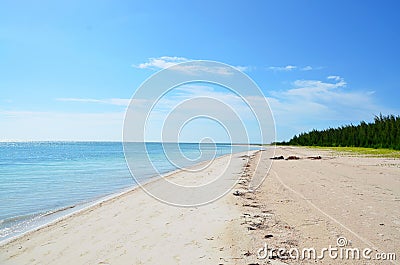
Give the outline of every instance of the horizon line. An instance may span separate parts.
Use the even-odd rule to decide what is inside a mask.
[[[65,143],[170,143],[191,144],[198,144],[201,142],[178,142],[164,141],[166,142],[160,141],[147,141],[143,142],[137,141],[129,141],[129,142],[109,140],[0,140],[0,143],[48,143],[52,142]],[[242,145],[269,145],[274,143],[240,143],[218,142],[213,142],[211,143],[205,143],[208,144],[214,144],[212,143],[219,144]]]

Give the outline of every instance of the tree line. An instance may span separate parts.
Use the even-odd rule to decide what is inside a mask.
[[[379,116],[375,116],[374,121],[370,123],[367,123],[363,121],[358,125],[353,125],[353,124],[342,126],[338,128],[331,128],[323,130],[315,130],[297,135],[287,142],[281,142],[276,144],[283,145],[317,146],[332,147],[358,147],[381,148],[387,148],[396,150],[400,150],[400,116],[396,116],[392,115],[384,116],[381,113]]]

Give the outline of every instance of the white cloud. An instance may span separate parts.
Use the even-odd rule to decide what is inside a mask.
[[[271,66],[266,69],[270,71],[281,72],[288,72],[297,70],[298,71],[305,71],[318,70],[323,68],[321,67],[313,67],[309,65],[305,66],[285,65],[287,66]]]
[[[166,110],[169,111],[173,110],[178,106],[188,100],[201,98],[206,99],[202,102],[198,102],[198,104],[187,104],[184,106],[185,110],[185,114],[189,112],[198,114],[204,112],[205,104],[207,102],[206,98],[216,100],[222,103],[220,106],[216,105],[207,105],[207,112],[214,108],[213,111],[218,112],[222,112],[226,111],[226,117],[229,118],[230,112],[232,110],[243,119],[249,118],[251,115],[248,108],[245,104],[244,99],[232,92],[227,90],[217,90],[212,87],[204,85],[186,84],[187,85],[180,86],[170,93],[166,94],[157,104],[153,110],[163,116],[167,115]],[[218,108],[224,105],[228,106],[228,109]]]
[[[190,75],[195,75],[204,73],[208,73],[220,75],[233,75],[234,73],[230,67],[226,66],[210,66],[206,63],[202,64],[184,65],[179,65],[174,68],[174,70],[180,71]]]
[[[245,71],[249,71],[253,68],[249,66],[236,66],[234,67],[240,71],[245,72]]]
[[[313,67],[309,66],[306,66],[300,69],[303,71],[309,71],[313,70]]]
[[[290,139],[294,134],[316,128],[324,128],[337,126],[351,122],[356,123],[362,120],[372,119],[374,114],[385,113],[396,113],[377,104],[374,98],[374,91],[355,91],[348,88],[345,79],[337,75],[330,75],[324,80],[297,80],[292,83],[290,89],[270,91],[267,98],[275,117],[278,135],[278,140]],[[0,111],[0,125],[3,129],[0,136],[0,140],[117,140],[121,140],[124,112],[89,113],[36,112],[22,111]],[[190,84],[177,87],[174,92],[159,101],[153,112],[153,122],[154,134],[150,140],[160,140],[157,134],[162,126],[162,122],[170,111],[188,98],[207,97],[220,100],[233,108],[245,122],[251,122],[251,113],[240,97],[228,91],[218,90],[208,86]],[[115,98],[98,99],[92,98],[58,98],[57,101],[93,104],[104,104],[127,107],[131,99]],[[193,102],[197,104],[186,104],[179,109],[186,114],[201,113],[206,106],[200,102]],[[227,109],[221,109],[216,105],[206,105],[210,110],[228,117],[233,114]],[[255,104],[259,101],[265,98],[250,98],[245,99]],[[143,115],[143,109],[136,108],[136,115]],[[147,103],[144,101],[135,99],[136,103]],[[199,129],[198,134],[206,130]]]
[[[222,88],[205,85],[193,84],[187,84],[181,86],[166,94],[157,104],[149,115],[148,120],[149,127],[146,131],[153,138],[159,139],[158,133],[162,133],[164,122],[169,118],[166,129],[183,124],[178,121],[183,121],[190,117],[208,115],[215,118],[219,117],[220,121],[226,126],[231,134],[238,136],[243,124],[248,131],[249,136],[252,140],[257,141],[261,138],[257,120],[249,107],[246,103],[247,98],[243,98],[228,90]],[[212,127],[199,127],[197,131],[192,131],[193,136],[199,134],[208,135],[206,134],[214,135]],[[173,141],[174,134],[169,130],[166,130],[164,135],[168,141]],[[220,134],[216,139],[222,139]],[[195,124],[200,121],[196,119]],[[240,139],[245,142],[245,138]],[[186,141],[191,140],[187,137]]]
[[[232,75],[233,73],[231,68],[229,67],[211,65],[206,63],[197,63],[199,64],[187,65],[183,65],[177,66],[173,69],[175,70],[187,73],[192,75],[202,73],[213,73],[221,75]],[[193,59],[189,59],[184,57],[179,57],[163,56],[156,58],[149,58],[147,62],[136,65],[132,65],[133,67],[141,69],[147,69],[158,70],[167,68],[178,64],[187,62],[194,61]],[[240,71],[249,71],[253,67],[249,66],[233,66]]]
[[[227,123],[234,131],[240,131],[241,124],[244,123],[251,127],[256,127],[253,114],[243,99],[234,93],[217,86],[201,84],[185,84],[174,89],[163,96],[154,106],[150,113],[146,113],[146,108],[140,108],[147,103],[152,105],[153,103],[147,100],[134,99],[139,103],[145,103],[136,105],[132,108],[134,117],[133,120],[139,120],[144,117],[148,118],[147,122],[146,139],[150,141],[160,141],[161,134],[166,119],[171,113],[175,116],[175,121],[188,116],[193,117],[206,113],[210,113],[223,118],[223,122]],[[101,115],[71,114],[71,116],[64,114],[25,112],[27,113],[16,113],[12,120],[16,123],[12,127],[24,127],[23,131],[29,131],[34,132],[39,128],[45,128],[45,119],[50,124],[54,124],[58,128],[63,128],[59,124],[61,120],[65,120],[63,131],[71,135],[70,140],[74,140],[72,128],[77,128],[81,126],[76,124],[78,121],[85,126],[101,121],[106,123],[111,122],[105,113],[104,121],[100,119]],[[74,102],[85,104],[109,104],[121,106],[127,106],[130,101],[129,99],[112,98],[108,99],[80,98],[58,98],[57,101]],[[203,128],[199,127],[197,131],[192,132],[193,136],[205,133],[216,136],[216,139],[222,139],[220,135],[215,135],[212,128]],[[103,134],[104,129],[97,126],[98,131],[92,131],[94,139]],[[252,139],[257,139],[261,138],[257,134],[259,130],[250,130],[249,132]],[[122,130],[122,121],[118,127],[108,128],[108,131],[113,130],[113,136],[117,135],[116,129]],[[31,121],[21,120],[21,117],[32,117]],[[140,135],[132,136],[136,141],[140,141]],[[47,132],[42,134],[50,137],[50,133]],[[171,134],[167,134],[170,140],[173,138]],[[184,138],[187,142],[194,139]],[[8,117],[15,113],[7,113]],[[90,136],[83,136],[85,140]],[[199,119],[193,123],[201,122]],[[238,117],[242,122],[237,122]],[[35,133],[31,136],[35,138]]]
[[[355,123],[372,118],[374,114],[383,113],[390,113],[391,111],[375,102],[373,91],[353,91],[347,88],[347,82],[341,76],[327,76],[328,81],[320,80],[297,80],[291,84],[294,87],[283,91],[271,91],[268,99],[276,119],[278,134],[278,140],[289,139],[295,134],[315,128],[319,129],[338,126],[352,122]]]
[[[331,75],[328,79],[330,80],[334,79],[335,83],[330,83],[318,80],[297,80],[293,83],[295,87],[296,88],[291,89],[286,92],[287,95],[304,96],[315,96],[316,93],[327,93],[332,89],[338,88],[345,87],[347,84],[344,79],[336,75],[333,79]]]
[[[288,65],[286,66],[272,66],[268,67],[268,70],[277,71],[291,71],[297,69],[297,66],[292,65]]]
[[[333,75],[331,75],[327,77],[327,79],[336,81],[340,81],[344,79],[343,78],[339,76]]]
[[[387,111],[375,103],[373,92],[357,91],[348,90],[346,81],[341,76],[328,76],[326,80],[297,80],[293,82],[291,88],[281,91],[270,91],[268,101],[275,116],[279,140],[288,139],[297,133],[315,128],[324,128],[367,119],[375,114]],[[150,115],[152,140],[159,140],[157,133],[161,131],[163,122],[168,114],[179,106],[178,111],[182,111],[182,115],[204,113],[204,102],[194,101],[189,104],[179,105],[191,98],[207,97],[221,101],[231,107],[246,122],[251,121],[252,114],[242,99],[233,93],[205,85],[187,84],[176,88],[172,91],[167,93],[157,104]],[[57,100],[76,102],[109,104],[125,106],[129,103],[130,99],[90,99],[68,98]],[[220,114],[229,119],[232,114],[230,110],[217,105],[207,104],[208,111],[213,111]],[[257,105],[257,98],[246,97],[245,100]],[[135,108],[136,115],[144,115],[142,108]]]
[[[113,98],[103,99],[83,98],[58,98],[55,100],[59,101],[68,102],[90,103],[104,104],[127,107],[131,101],[131,99],[123,98]],[[146,101],[143,99],[133,99],[133,100],[136,105],[144,103]]]
[[[91,103],[97,103],[113,105],[122,106],[126,106],[129,104],[130,100],[130,99],[115,98],[103,99],[82,98],[58,98],[55,100],[59,101],[68,102],[72,102]]]
[[[149,57],[148,62],[142,63],[138,65],[134,65],[132,66],[138,68],[143,69],[149,69],[147,68],[154,69],[162,69],[181,63],[190,61],[192,60],[183,57],[179,57],[161,56],[163,57],[154,58],[150,58]]]

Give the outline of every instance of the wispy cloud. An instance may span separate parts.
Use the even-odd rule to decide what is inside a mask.
[[[306,67],[303,67],[299,70],[304,71],[309,71],[313,70],[313,67],[309,66],[304,66]]]
[[[313,67],[309,65],[303,66],[289,65],[285,65],[287,66],[273,66],[267,67],[267,70],[277,72],[288,72],[297,70],[298,71],[309,71],[321,69],[323,68],[319,67]]]
[[[148,123],[151,129],[146,131],[151,133],[163,130],[162,125],[169,125],[164,128],[176,126],[178,129],[182,124],[178,123],[174,125],[177,121],[185,121],[189,117],[203,116],[203,115],[215,118],[230,130],[233,130],[228,133],[238,132],[237,137],[240,133],[243,125],[246,129],[249,137],[254,140],[260,140],[258,123],[251,109],[246,102],[248,99],[239,96],[233,92],[221,87],[211,85],[195,84],[185,84],[168,93],[161,99],[157,103],[148,117]],[[200,126],[194,122],[195,129],[190,132],[192,136],[202,134],[205,130],[209,135],[214,135],[213,127]],[[170,140],[175,136],[166,130],[164,135]],[[175,117],[167,122],[168,117]],[[245,141],[244,137],[241,141]]]
[[[183,72],[189,75],[196,75],[206,73],[221,75],[225,76],[228,75],[233,75],[234,71],[230,67],[226,66],[218,66],[210,65],[207,63],[195,63],[197,64],[189,65],[178,65],[173,69],[177,71]]]
[[[394,112],[378,104],[374,97],[374,91],[351,90],[343,77],[336,75],[330,75],[323,79],[300,79],[293,81],[287,89],[269,91],[267,99],[275,116],[278,135],[278,140],[290,139],[294,134],[316,128],[326,128],[332,126],[338,126],[351,122],[356,123],[379,113],[389,113]],[[186,101],[192,98],[207,97],[218,100],[229,108],[222,108],[219,104],[207,106],[209,111],[221,114],[228,120],[232,114],[231,107],[245,123],[252,121],[252,114],[241,98],[234,94],[214,87],[190,84],[177,87],[173,92],[167,93],[157,104],[150,115],[151,133],[159,131],[166,117],[173,110],[177,108],[182,111],[182,115],[204,113],[204,102],[194,101],[181,105]],[[2,128],[26,128],[20,131],[33,131],[28,128],[30,126],[39,132],[41,128],[45,128],[44,124],[58,124],[58,120],[66,120],[71,127],[92,125],[96,128],[104,128],[101,126],[120,124],[123,114],[111,114],[103,119],[98,114],[73,114],[59,113],[55,114],[47,113],[14,112],[1,113],[7,122],[2,124]],[[131,99],[117,98],[98,99],[94,98],[58,98],[57,101],[70,102],[76,102],[84,104],[104,104],[127,107]],[[137,108],[135,107],[136,115],[144,116],[142,106],[146,105],[146,100],[135,99]],[[255,105],[258,101],[262,102],[264,98],[247,98],[243,98]],[[158,140],[157,135],[152,135],[152,139]],[[29,121],[23,117],[32,117]],[[117,135],[116,130],[112,135]],[[74,119],[82,121],[78,123]],[[97,133],[91,129],[91,133]],[[64,127],[59,124],[60,129]],[[35,124],[42,124],[42,127]],[[119,129],[115,127],[111,130]],[[90,135],[85,136],[89,139]]]
[[[295,133],[316,128],[324,128],[332,126],[338,126],[343,124],[352,122],[356,123],[360,121],[373,117],[374,114],[383,113],[390,113],[391,111],[376,102],[373,91],[356,91],[347,88],[348,84],[341,76],[327,76],[326,80],[297,80],[292,83],[292,88],[286,90],[274,91],[270,91],[270,96],[268,99],[275,116],[279,132],[283,133],[280,138],[285,139],[292,137]]]
[[[314,102],[328,107],[333,110],[337,109],[338,106],[342,105],[346,105],[351,108],[367,108],[369,107],[374,108],[377,106],[373,104],[373,99],[370,93],[362,91],[349,91],[342,89],[347,86],[347,82],[341,76],[327,76],[328,81],[318,80],[297,80],[292,83],[294,88],[289,89],[285,91],[275,91],[271,92],[271,95],[283,101],[299,104],[300,105],[305,102]]]
[[[166,94],[156,102],[153,111],[160,114],[165,115],[170,111],[186,100],[203,97],[215,99],[237,110],[241,108],[239,112],[243,115],[247,114],[243,104],[243,99],[232,92],[228,91],[218,91],[213,87],[205,85],[187,84],[177,87]],[[56,98],[57,101],[69,102],[87,104],[106,104],[126,107],[131,103],[131,99],[117,98],[102,99],[88,98]],[[147,103],[151,104],[155,103],[151,100],[147,99],[132,99],[135,106],[135,107],[142,106]],[[196,111],[198,112],[204,109],[204,105],[194,105],[187,105],[185,110],[192,111]]]
[[[328,80],[332,80],[335,82],[327,82],[319,80],[297,80],[293,83],[295,87],[296,88],[291,89],[286,92],[288,94],[295,95],[312,96],[316,94],[314,93],[321,93],[319,92],[327,93],[331,92],[331,90],[336,88],[345,87],[347,84],[345,80],[342,77],[338,76],[328,76],[327,78]]]
[[[291,65],[287,65],[285,66],[271,66],[267,68],[268,70],[275,71],[291,71],[297,69],[297,66]]]
[[[117,98],[102,99],[84,98],[58,98],[56,99],[57,101],[70,102],[91,103],[95,103],[112,105],[121,106],[126,106],[129,104],[130,100],[131,99]]]
[[[149,58],[147,62],[139,64],[140,65],[132,65],[133,67],[143,69],[162,69],[181,63],[190,61],[192,60],[183,57],[179,57],[161,56],[163,57],[153,58]]]
[[[339,76],[333,75],[331,75],[326,78],[328,79],[338,81],[342,80],[344,79]]]
[[[234,67],[240,71],[244,72],[248,72],[255,69],[255,67],[251,66],[236,66]]]
[[[202,98],[214,99],[222,103],[218,106],[214,105],[207,105],[207,111],[210,111],[210,108],[214,108],[215,113],[227,111],[228,110],[220,107],[222,106],[227,107],[232,110],[237,112],[237,115],[245,119],[251,116],[249,112],[248,108],[245,104],[244,99],[232,92],[222,88],[218,89],[214,87],[205,85],[195,84],[185,84],[177,88],[173,91],[165,95],[157,104],[154,109],[155,112],[159,112],[160,115],[166,115],[165,110],[171,111],[181,104],[188,100]],[[198,104],[194,103],[185,105],[185,115],[187,112],[194,113],[200,113],[204,112],[204,101]],[[228,112],[225,114],[228,119],[230,114]]]
[[[211,64],[203,63],[198,63],[191,65],[179,65],[178,64],[187,62],[194,61],[194,59],[190,59],[183,57],[179,57],[163,56],[161,57],[153,58],[149,58],[147,62],[136,65],[132,65],[133,67],[141,69],[147,69],[158,70],[167,68],[172,66],[177,65],[174,69],[175,70],[187,73],[188,74],[209,73],[213,73],[221,75],[232,75],[233,73],[231,68],[227,66],[226,67],[222,66],[216,66]],[[254,67],[248,66],[233,66],[240,71],[250,71]]]

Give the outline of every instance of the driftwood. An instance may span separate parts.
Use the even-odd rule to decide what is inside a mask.
[[[300,158],[296,156],[289,156],[289,157],[285,159],[287,160],[299,160]]]
[[[284,156],[277,156],[269,158],[272,160],[297,160],[301,159],[300,157],[294,156],[289,156],[285,159]],[[315,160],[319,160],[323,158],[320,156],[310,156],[308,157],[306,158],[308,159]]]
[[[279,156],[279,157],[276,156],[269,159],[276,160],[282,160],[285,158],[283,156]]]

